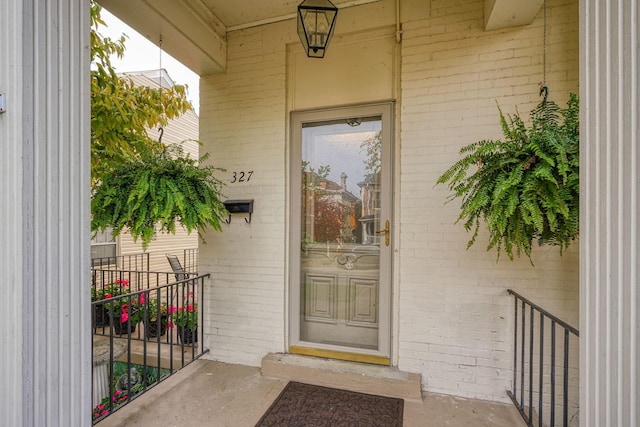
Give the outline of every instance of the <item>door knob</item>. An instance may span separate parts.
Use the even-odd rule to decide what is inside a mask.
[[[375,231],[376,234],[379,234],[384,233],[385,235],[385,245],[388,246],[389,246],[390,240],[390,224],[389,220],[386,220],[385,223],[385,227],[384,229]]]

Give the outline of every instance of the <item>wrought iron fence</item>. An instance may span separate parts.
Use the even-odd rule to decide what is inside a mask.
[[[93,420],[94,424],[111,414],[207,352],[203,343],[203,328],[197,326],[202,324],[202,300],[204,293],[204,282],[210,275],[204,275],[137,291],[121,287],[128,292],[92,302],[93,354]],[[174,273],[164,273],[172,277]]]
[[[115,269],[135,271],[149,271],[150,259],[150,253],[138,253],[134,254],[107,257],[91,258],[91,268],[106,269]]]
[[[198,248],[193,248],[191,249],[184,249],[183,254],[183,267],[187,273],[198,273],[199,253]]]
[[[109,293],[108,291],[114,291],[118,295],[129,292],[143,290],[168,284],[176,281],[175,276],[173,272],[167,272],[132,270],[109,268],[91,268],[91,282],[93,301],[102,294]]]
[[[519,411],[527,426],[565,426],[574,425],[578,416],[578,389],[579,385],[578,364],[578,345],[579,331],[573,327],[509,288],[508,293],[515,297],[514,329],[513,386],[507,393]]]

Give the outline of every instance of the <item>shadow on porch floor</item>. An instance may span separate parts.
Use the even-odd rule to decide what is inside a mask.
[[[97,427],[126,426],[149,427],[162,426],[253,427],[286,385],[286,380],[263,377],[259,368],[202,360],[198,360],[98,424]],[[513,405],[496,403],[425,393],[422,402],[405,400],[404,411],[404,427],[448,426],[501,427],[513,427],[525,425]]]

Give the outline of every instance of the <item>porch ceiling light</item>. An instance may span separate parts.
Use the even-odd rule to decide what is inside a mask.
[[[298,6],[297,25],[297,31],[306,53],[308,57],[319,58],[324,57],[325,52],[333,32],[338,9],[330,0],[305,0]]]

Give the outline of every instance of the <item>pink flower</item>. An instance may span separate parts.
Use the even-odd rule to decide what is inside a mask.
[[[168,320],[167,327],[169,328],[173,328],[174,326],[173,322],[169,321]]]
[[[187,305],[186,310],[189,312],[194,310],[194,309],[193,305]]]
[[[144,294],[141,294],[139,298],[139,300],[140,304],[144,304],[145,300]]]
[[[104,410],[100,415],[101,416],[103,416],[109,413],[109,412],[108,410]]]
[[[111,298],[112,298],[112,294],[109,293],[105,295],[105,297],[106,299]]]
[[[120,320],[121,318],[121,323],[126,323],[128,321],[129,317],[128,313],[124,312],[121,315]]]

